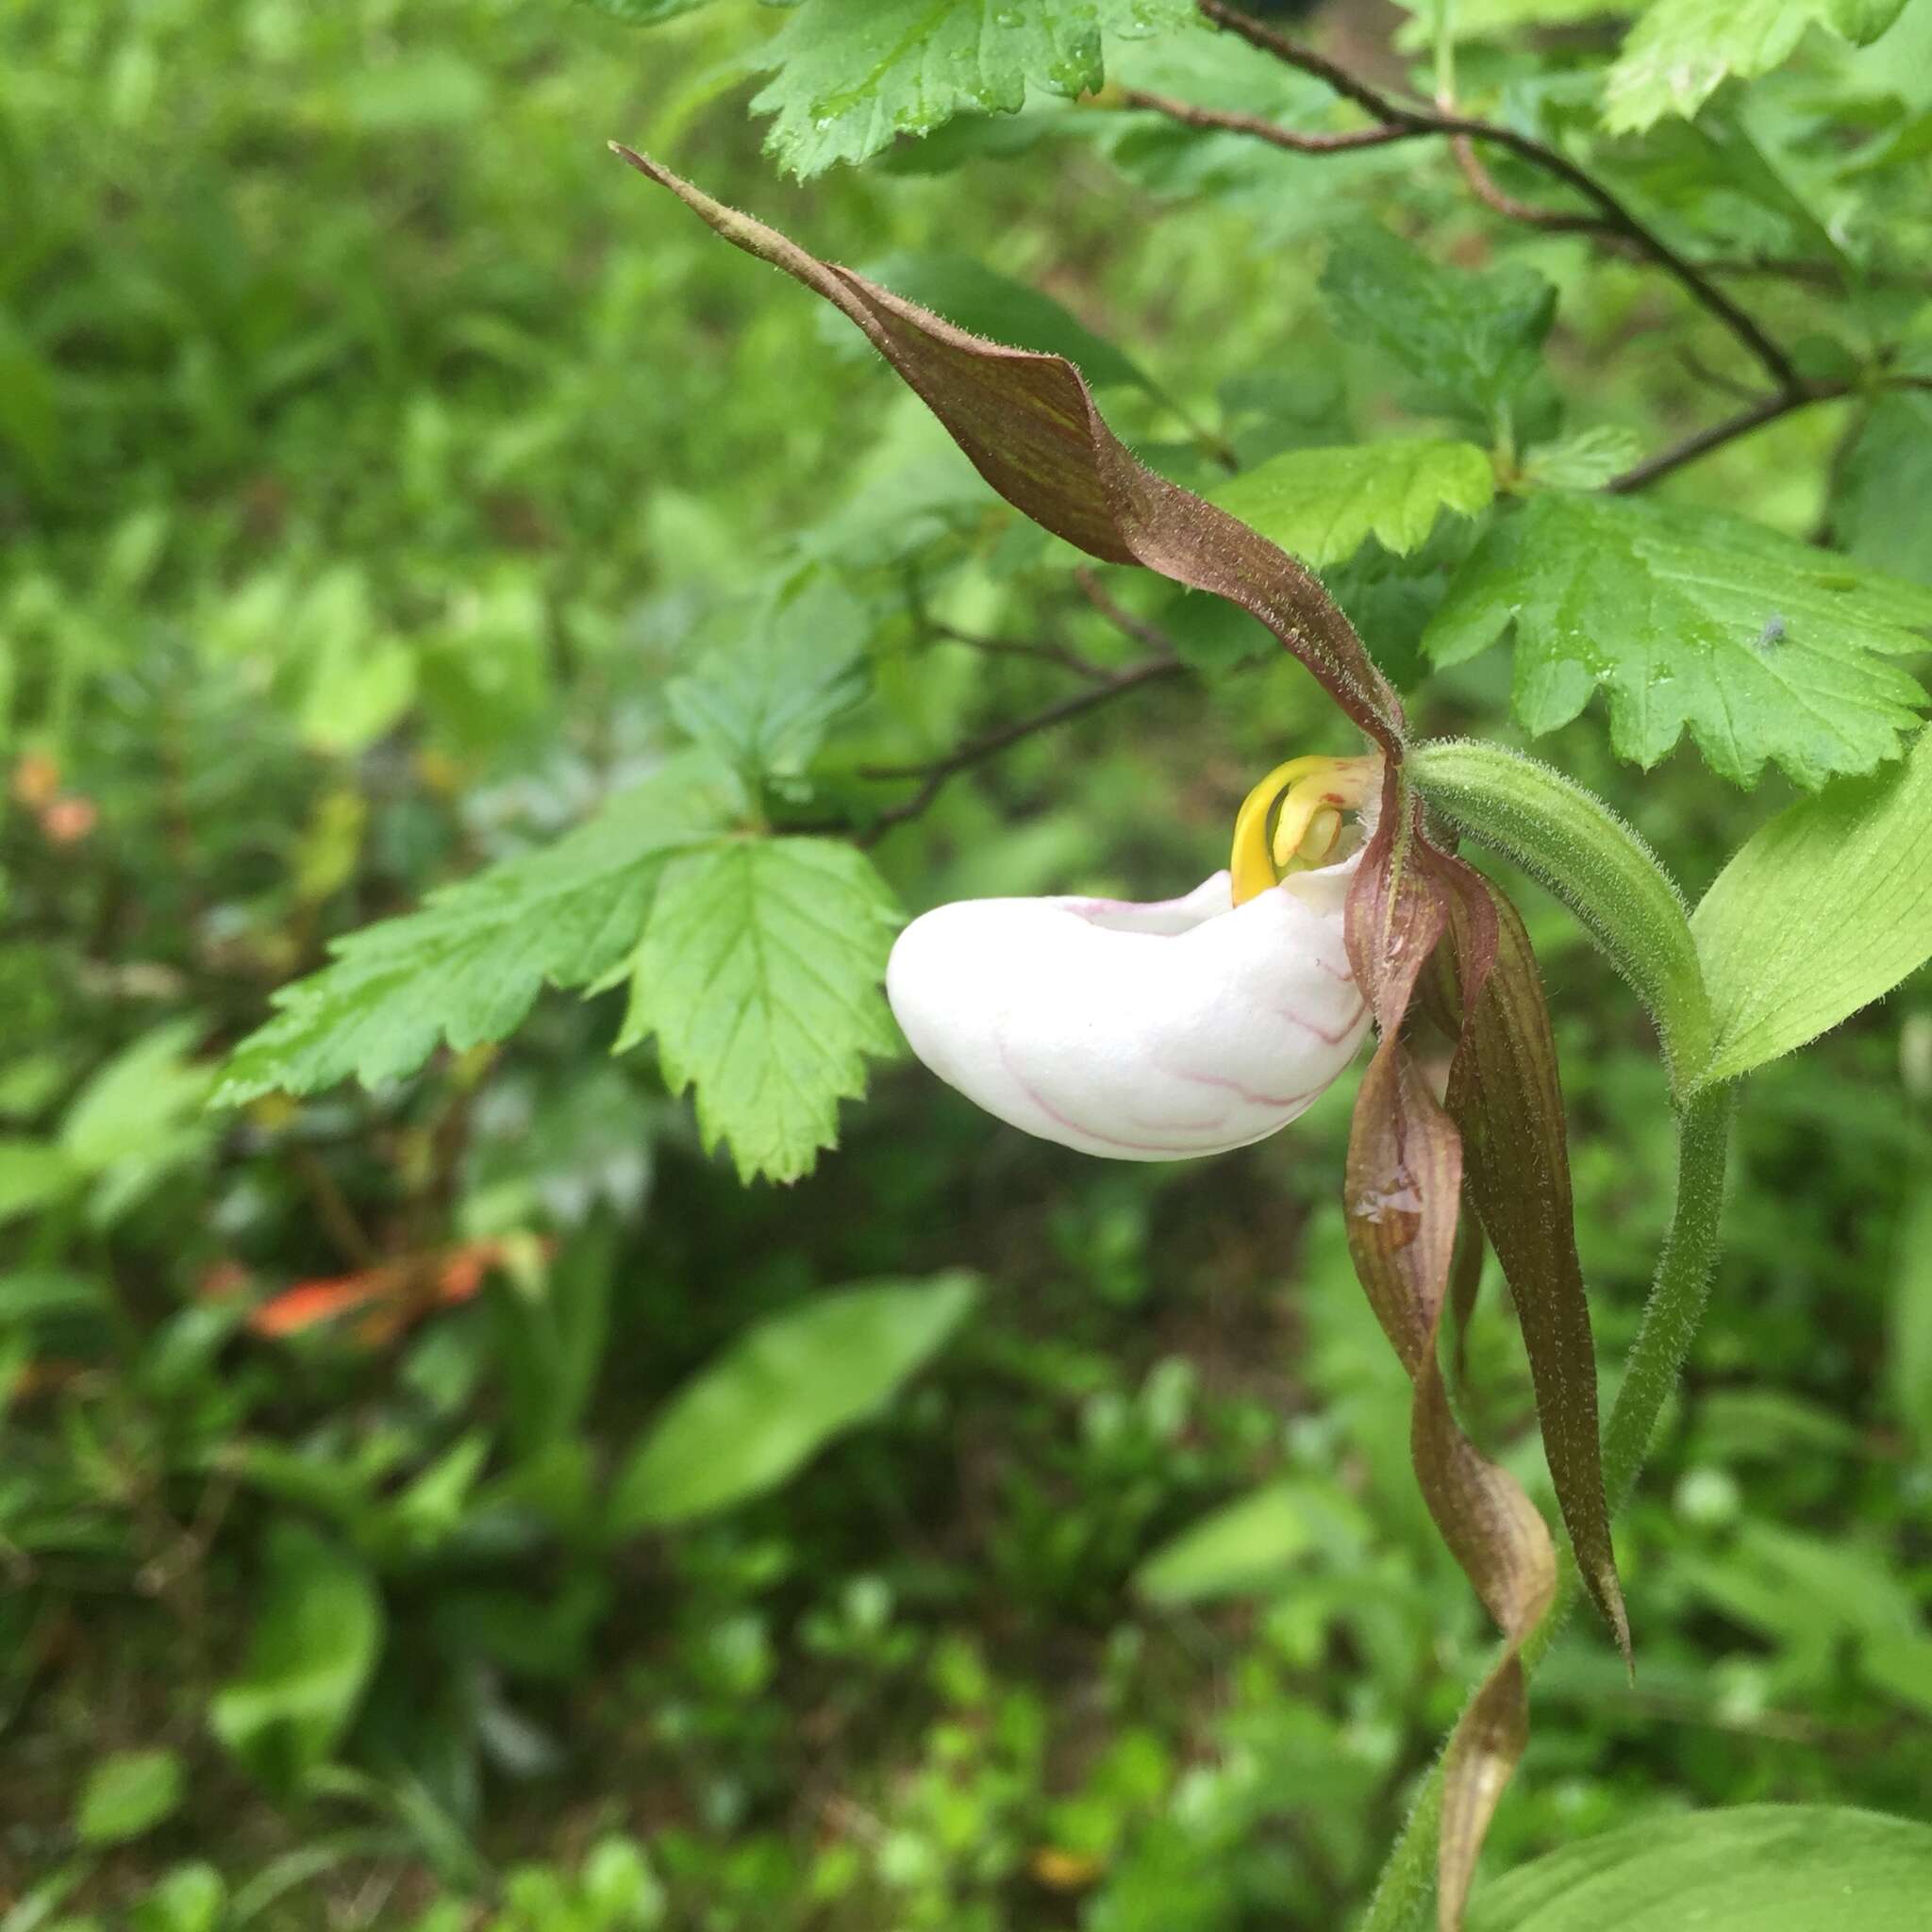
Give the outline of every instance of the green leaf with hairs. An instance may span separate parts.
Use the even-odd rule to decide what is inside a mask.
[[[1753,1805],[1674,1817],[1652,1818],[1562,1848],[1507,1874],[1480,1894],[1469,1932],[1924,1932],[1932,1887],[1932,1826],[1840,1806]]]
[[[411,1074],[443,1040],[458,1050],[504,1038],[520,1024],[542,984],[587,986],[619,965],[637,942],[662,869],[675,854],[713,839],[726,822],[732,795],[710,760],[688,757],[611,803],[594,818],[551,846],[505,859],[435,893],[415,912],[365,928],[337,942],[331,964],[275,994],[275,1016],[239,1044],[213,1096],[217,1105],[234,1105],[269,1091],[308,1092],[351,1075],[369,1085]]]
[[[718,843],[675,859],[667,869],[632,967],[630,1006],[617,1049],[656,1034],[666,1082],[675,1091],[693,1087],[698,1121],[708,1147],[728,1142],[742,1178],[796,1179],[835,1139],[839,1102],[864,1092],[866,1058],[896,1052],[898,1041],[879,985],[899,912],[868,858],[848,844],[814,838],[743,839]]]
[[[1889,991],[1932,955],[1932,734],[1923,731],[1907,760],[1873,777],[1842,782],[1784,809],[1751,837],[1715,881],[1690,921],[1715,1018],[1716,1041],[1700,1084],[1734,1077],[1802,1045]]]
[[[1424,543],[1443,510],[1472,517],[1489,507],[1494,495],[1494,472],[1487,454],[1469,442],[1441,439],[1399,439],[1378,443],[1288,451],[1212,490],[1209,499],[1305,561],[1317,567],[1347,559],[1372,535],[1389,551],[1406,554]]]
[[[1438,665],[1460,664],[1515,627],[1514,713],[1529,732],[1548,732],[1576,717],[1599,687],[1608,693],[1611,742],[1618,755],[1649,768],[1672,751],[1687,728],[1718,774],[1748,788],[1770,759],[1807,790],[1894,758],[1926,697],[1917,680],[1887,658],[1924,651],[1921,629],[1932,626],[1932,591],[1728,515],[1671,504],[1552,491],[1536,496],[1487,532],[1457,574],[1424,641]]]
[[[1195,11],[1188,0],[802,0],[765,48],[760,63],[778,71],[752,103],[754,111],[774,116],[766,145],[784,166],[803,178],[839,162],[860,162],[902,135],[923,136],[962,111],[1017,113],[1031,89],[1071,97],[1102,85],[1104,35],[1140,36],[1191,24]]]

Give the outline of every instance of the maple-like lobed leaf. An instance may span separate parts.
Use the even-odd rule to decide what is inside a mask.
[[[756,789],[764,779],[798,777],[816,755],[832,724],[865,699],[870,687],[863,647],[865,612],[833,579],[822,574],[800,592],[724,645],[704,655],[690,673],[670,681],[665,691],[667,709],[689,737]]]
[[[1440,666],[1463,662],[1515,626],[1514,711],[1527,731],[1544,733],[1577,716],[1599,687],[1608,694],[1612,747],[1645,768],[1664,758],[1687,729],[1714,771],[1748,789],[1770,760],[1808,790],[1837,775],[1866,773],[1897,755],[1926,697],[1916,678],[1886,658],[1925,649],[1920,628],[1932,628],[1932,589],[1872,573],[1851,561],[1723,513],[1626,498],[1546,491],[1490,529],[1458,573],[1424,637],[1424,649]]]

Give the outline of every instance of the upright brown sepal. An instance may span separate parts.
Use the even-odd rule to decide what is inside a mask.
[[[1349,718],[1386,751],[1395,751],[1402,738],[1400,703],[1347,620],[1310,571],[1233,516],[1145,469],[1107,427],[1078,370],[1064,358],[1007,347],[976,337],[844,268],[818,259],[779,232],[719,203],[646,157],[612,142],[623,159],[679,197],[725,240],[792,275],[848,316],[927,405],[991,486],[1023,513],[1099,560],[1141,564],[1177,583],[1222,596],[1257,616],[1309,669]]]

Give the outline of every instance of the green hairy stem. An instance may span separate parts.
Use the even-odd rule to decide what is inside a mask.
[[[1464,832],[1522,866],[1571,908],[1594,942],[1637,994],[1657,1025],[1674,1087],[1680,1091],[1692,1083],[1709,1056],[1712,1030],[1709,1006],[1682,894],[1643,840],[1593,794],[1544,763],[1501,746],[1471,741],[1435,741],[1410,749],[1409,772],[1429,804]]]
[[[1410,768],[1428,803],[1474,838],[1523,866],[1564,902],[1652,1014],[1672,1075],[1678,1138],[1675,1202],[1644,1316],[1605,1432],[1604,1469],[1607,1500],[1613,1515],[1628,1501],[1699,1324],[1717,1260],[1732,1100],[1729,1086],[1690,1091],[1711,1048],[1710,1008],[1681,895],[1649,847],[1601,801],[1546,765],[1504,748],[1469,741],[1437,741],[1413,748]],[[1440,1757],[1426,1776],[1387,1860],[1358,1932],[1409,1932],[1427,1924],[1434,1893],[1444,1775]],[[1574,1558],[1565,1551],[1557,1599],[1521,1653],[1525,1672],[1533,1672],[1549,1651],[1579,1592]]]

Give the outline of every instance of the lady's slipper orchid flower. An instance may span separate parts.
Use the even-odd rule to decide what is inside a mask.
[[[1334,1081],[1356,1053],[1370,1022],[1343,944],[1343,909],[1364,840],[1341,816],[1373,801],[1378,759],[1296,758],[1269,775],[1250,795],[1237,820],[1232,864],[1182,898],[1150,905],[1075,897],[982,899],[942,906],[912,922],[897,940],[887,971],[887,996],[912,1049],[933,1072],[999,1118],[1032,1134],[1098,1156],[1150,1161],[1219,1153],[1263,1139],[1298,1116]]]

